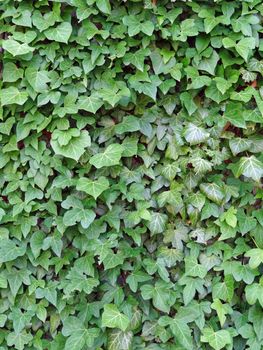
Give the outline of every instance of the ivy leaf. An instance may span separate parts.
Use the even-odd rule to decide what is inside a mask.
[[[78,101],[78,107],[80,110],[84,110],[91,113],[95,114],[103,104],[103,101],[98,97],[94,94],[93,95],[87,96],[81,96]]]
[[[244,60],[247,61],[249,56],[251,52],[255,47],[256,41],[255,43],[255,38],[251,37],[247,38],[242,38],[236,45],[236,49],[237,51]]]
[[[216,310],[220,323],[220,324],[222,328],[226,320],[226,316],[227,314],[232,312],[232,311],[231,307],[227,304],[222,304],[222,302],[218,299],[214,299],[213,303],[211,304],[211,308],[215,310]]]
[[[67,43],[69,39],[72,32],[72,27],[70,23],[68,22],[64,22],[58,25],[54,28],[47,29],[44,33],[44,34],[47,38],[47,39],[62,43]]]
[[[214,49],[211,57],[203,59],[199,64],[198,67],[199,70],[202,70],[207,72],[212,75],[216,74],[215,73],[215,71],[218,61],[219,61],[219,57],[216,51]]]
[[[96,3],[96,5],[100,11],[106,14],[110,14],[111,12],[111,6],[109,0],[97,0]]]
[[[126,280],[129,285],[129,286],[133,292],[136,292],[138,288],[138,284],[141,282],[145,282],[150,280],[153,278],[144,272],[138,269],[137,269],[133,271],[132,271],[127,278],[127,280]]]
[[[94,343],[95,338],[99,336],[99,330],[96,328],[91,328],[87,329],[84,325],[81,319],[77,318],[78,317],[69,316],[64,322],[63,326],[62,333],[64,336],[68,337],[65,344],[65,349],[69,350],[71,349],[78,350],[76,349],[81,349],[83,348],[86,343],[88,347],[92,347]]]
[[[140,126],[139,119],[133,116],[128,116],[123,118],[123,121],[115,126],[115,130],[117,134],[122,134],[128,132],[132,132],[140,130]]]
[[[16,259],[16,258],[24,255],[26,251],[26,245],[23,244],[21,245],[16,244],[14,240],[4,238],[0,240],[0,263],[11,261]]]
[[[26,344],[28,344],[33,338],[32,334],[25,331],[23,331],[20,333],[10,332],[7,336],[6,340],[8,346],[14,346],[15,349],[19,350],[23,350]]]
[[[175,293],[171,290],[173,284],[161,281],[160,281],[155,284],[155,286],[146,284],[141,287],[142,296],[144,300],[147,300],[152,299],[153,303],[154,306],[158,309],[164,312],[169,313],[171,307],[174,303],[176,299]]]
[[[99,177],[98,180],[92,180],[85,178],[80,178],[78,181],[76,186],[77,190],[85,192],[90,195],[95,199],[100,196],[100,194],[109,188],[109,181],[104,177]]]
[[[173,334],[175,337],[175,341],[179,343],[184,349],[189,350],[193,349],[193,343],[191,333],[191,331],[189,327],[186,323],[175,317],[172,321],[170,325],[171,330]]]
[[[259,182],[261,178],[263,175],[263,163],[254,156],[249,156],[251,157],[243,157],[239,160],[238,167],[236,175],[238,177],[241,175],[243,175],[254,180]]]
[[[24,90],[19,90],[15,87],[11,86],[9,87],[0,91],[0,96],[1,104],[2,106],[9,105],[13,104],[22,105],[27,101],[28,97],[28,93]]]
[[[180,96],[182,103],[186,109],[189,114],[190,115],[191,115],[197,110],[197,106],[194,101],[192,96],[187,92],[183,92]]]
[[[262,262],[263,264],[263,249],[257,248],[256,248],[249,250],[245,255],[245,256],[250,258],[249,262],[249,266],[253,269],[257,268]]]
[[[48,73],[45,71],[38,71],[34,68],[30,68],[30,67],[26,69],[25,74],[26,77],[29,83],[33,88],[36,92],[43,92],[47,90],[49,88],[48,87],[47,83],[50,82],[50,78],[48,77]]]
[[[225,195],[223,189],[215,183],[204,183],[200,185],[201,192],[202,191],[209,199],[218,204],[221,204],[224,199]]]
[[[235,155],[236,155],[243,152],[247,150],[251,147],[252,142],[249,140],[241,138],[234,138],[229,141],[229,145],[231,150],[234,156]]]
[[[115,329],[111,331],[109,335],[108,350],[131,350],[133,334],[131,331],[128,331],[124,332],[117,329]]]
[[[256,304],[257,300],[258,300],[262,308],[263,306],[263,286],[259,284],[255,283],[254,284],[248,285],[247,285],[245,289],[246,299],[249,304],[252,305]]]
[[[118,144],[110,144],[103,153],[99,153],[91,157],[89,162],[97,168],[107,167],[111,166],[118,165],[122,155],[123,150],[124,150],[122,145]]]
[[[64,350],[74,350],[81,349],[84,347],[85,343],[86,330],[81,330],[83,329],[76,331],[71,335],[67,339],[65,345]]]
[[[246,124],[243,116],[243,112],[242,105],[239,103],[233,102],[229,102],[227,105],[224,116],[225,119],[234,125],[241,128],[245,128],[246,126]]]
[[[125,65],[133,64],[136,68],[142,72],[144,71],[144,61],[147,55],[149,55],[150,51],[147,49],[141,49],[136,52],[136,54],[132,53],[128,53],[124,56],[124,60],[123,61]]]
[[[189,123],[185,130],[184,136],[185,136],[186,141],[190,143],[191,145],[195,145],[203,142],[206,141],[209,136],[209,133],[208,133],[202,128],[195,125],[191,123]]]
[[[220,94],[224,95],[228,89],[232,86],[231,82],[230,82],[225,79],[220,77],[216,77],[215,79],[214,77],[214,81],[216,82],[217,89],[222,93]]]
[[[3,82],[15,82],[23,77],[23,71],[22,69],[17,67],[14,63],[10,62],[7,62],[4,67],[3,74]]]
[[[226,212],[221,215],[220,220],[223,221],[225,220],[228,225],[234,228],[237,226],[237,216],[236,218],[237,209],[233,208],[235,207],[230,207]]]
[[[3,41],[3,49],[12,54],[12,56],[19,56],[27,54],[33,52],[35,49],[32,47],[31,47],[26,43],[21,44],[15,40],[11,39],[10,39]]]
[[[220,20],[219,18],[211,17],[213,16],[206,18],[205,17],[204,23],[205,31],[207,34],[211,32],[217,25],[219,22],[220,24]]]
[[[77,207],[66,212],[63,217],[63,222],[65,226],[73,226],[80,221],[83,228],[88,228],[90,225],[94,220],[96,216],[96,215],[93,211],[89,209],[85,209]]]
[[[37,288],[35,293],[37,298],[39,299],[44,298],[53,305],[56,306],[57,306],[57,293],[56,286],[54,283],[50,283],[50,284],[43,288]]]
[[[221,282],[215,283],[213,286],[212,293],[213,299],[221,299],[221,300],[230,302],[232,300],[234,293],[234,280],[232,276],[233,275],[226,275],[223,281]]]
[[[262,310],[260,306],[258,305],[256,305],[250,309],[249,312],[249,321],[253,323],[253,327],[258,339],[261,341],[263,340],[262,322],[263,322]]]
[[[223,348],[227,345],[232,343],[232,340],[230,334],[227,330],[220,330],[215,332],[212,328],[204,328],[202,332],[201,341],[209,344],[212,348],[216,350],[220,350]]]
[[[196,259],[192,257],[186,257],[185,260],[185,271],[186,275],[194,277],[204,278],[205,277],[207,273],[207,269],[205,267],[198,263]]]
[[[85,148],[90,146],[91,144],[91,140],[88,131],[84,130],[82,130],[79,135],[79,136],[72,138],[68,144],[64,146],[60,146],[58,139],[54,139],[54,137],[52,137],[51,141],[51,145],[55,153],[55,154],[70,158],[76,160],[74,161],[78,161],[81,156],[85,151]]]
[[[156,234],[161,233],[164,231],[166,223],[168,219],[167,215],[159,213],[154,213],[153,215],[152,213],[151,219],[148,225],[150,231],[152,235]]]
[[[12,320],[15,333],[20,333],[25,327],[25,326],[29,324],[32,317],[32,314],[29,312],[24,312],[26,313],[21,312],[21,310],[17,308],[14,308],[10,314],[8,318]]]
[[[122,330],[123,332],[128,328],[130,321],[128,317],[120,312],[115,304],[107,304],[105,305],[104,306],[104,310],[102,314],[102,325],[103,327],[114,328],[118,328]]]
[[[243,235],[253,230],[257,226],[257,222],[255,218],[247,215],[247,214],[240,210],[239,210],[237,215],[238,225],[239,229],[242,234]]]

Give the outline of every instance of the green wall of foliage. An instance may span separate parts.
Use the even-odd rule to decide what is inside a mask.
[[[1,79],[0,170],[0,350],[187,350],[210,349],[263,350],[263,219],[261,178],[263,174],[263,90],[262,86],[263,63],[263,4],[261,0],[227,1],[205,1],[71,0],[0,0]]]

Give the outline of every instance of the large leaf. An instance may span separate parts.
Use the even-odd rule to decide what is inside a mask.
[[[133,333],[129,331],[123,332],[117,329],[110,331],[108,345],[108,350],[131,350]]]
[[[249,266],[254,269],[258,267],[262,262],[263,264],[263,249],[257,248],[256,248],[249,250],[246,254],[246,256],[250,258],[249,262]]]
[[[179,343],[181,345],[186,349],[189,350],[193,348],[193,343],[191,335],[191,331],[188,325],[175,318],[170,326],[172,332],[175,337],[175,341]]]
[[[3,49],[10,53],[14,56],[18,56],[27,54],[32,52],[36,49],[35,48],[30,46],[26,43],[21,44],[18,42],[12,39],[9,39],[3,42]]]
[[[67,22],[63,22],[55,27],[56,28],[51,28],[45,31],[44,33],[46,37],[50,40],[52,40],[63,43],[67,43],[72,32],[72,28],[71,24]]]
[[[81,96],[78,101],[78,107],[80,110],[84,110],[91,113],[95,114],[103,104],[103,101],[98,97],[94,94],[87,97],[85,96]]]
[[[22,244],[18,244],[14,241],[10,239],[5,239],[5,238],[0,240],[0,263],[11,261],[16,259],[16,258],[24,255],[26,251],[26,245]]]
[[[76,188],[80,191],[83,191],[90,195],[96,199],[101,193],[108,189],[109,185],[109,181],[104,177],[99,177],[98,180],[92,180],[85,178],[81,178],[78,180]]]
[[[3,89],[0,92],[0,98],[2,106],[7,105],[15,104],[20,105],[22,105],[27,101],[28,97],[28,93],[24,90],[19,90],[15,87],[10,86],[9,88]]]
[[[54,150],[55,154],[61,155],[65,157],[71,158],[77,161],[78,161],[81,156],[85,151],[85,148],[89,147],[91,144],[91,140],[88,131],[84,130],[82,131],[81,131],[79,136],[71,139],[69,143],[67,145],[63,146],[60,145],[57,139],[52,139],[51,142],[52,147]]]
[[[188,142],[193,145],[201,143],[205,141],[206,141],[209,136],[209,133],[208,133],[202,128],[195,125],[191,123],[188,123],[190,124],[186,127],[184,136],[187,141]]]
[[[42,92],[46,91],[48,87],[46,83],[50,82],[50,78],[48,76],[48,72],[46,71],[37,71],[36,69],[32,68],[29,67],[25,72],[25,75],[29,83],[33,88],[36,92]]]
[[[256,181],[260,181],[260,180],[263,175],[263,163],[254,156],[249,156],[251,157],[242,157],[238,163],[237,176],[243,175],[247,177],[251,178]]]
[[[102,326],[104,327],[113,328],[117,328],[121,329],[124,332],[127,328],[130,322],[129,318],[118,310],[117,306],[113,304],[108,304],[104,305],[104,310],[102,314]]]
[[[230,148],[234,156],[235,155],[236,155],[247,150],[251,147],[252,142],[249,140],[241,138],[234,138],[230,140],[229,143]]]
[[[201,337],[201,341],[209,344],[213,349],[218,350],[219,350],[225,347],[225,345],[233,343],[232,342],[232,340],[230,334],[227,330],[220,330],[215,332],[212,328],[204,328],[202,333],[204,334]]]
[[[151,234],[156,234],[161,233],[164,231],[167,220],[167,215],[159,213],[154,213],[151,217],[151,219],[148,225]]]
[[[204,183],[200,185],[200,187],[201,191],[211,200],[218,204],[221,204],[225,196],[223,189],[215,183]]]
[[[123,150],[123,146],[119,144],[112,144],[107,147],[103,153],[99,153],[91,157],[89,162],[97,168],[107,167],[119,164],[119,162],[121,158]]]

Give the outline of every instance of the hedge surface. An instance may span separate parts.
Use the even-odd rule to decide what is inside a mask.
[[[263,174],[263,92],[262,86],[263,63],[263,5],[261,0],[173,2],[169,1],[65,0],[50,1],[2,0],[0,4],[1,60],[0,184],[1,188],[0,215],[0,350],[132,350],[263,349],[263,219],[261,178]]]

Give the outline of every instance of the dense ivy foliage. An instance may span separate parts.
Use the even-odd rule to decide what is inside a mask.
[[[183,350],[212,349],[259,350],[263,348],[263,219],[261,178],[263,174],[263,90],[262,86],[263,63],[263,5],[261,0],[172,2],[167,0],[158,1],[118,0],[1,0],[1,85],[0,220],[0,350]]]

